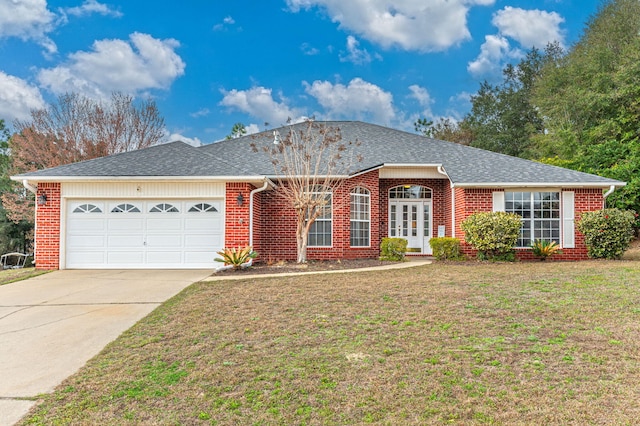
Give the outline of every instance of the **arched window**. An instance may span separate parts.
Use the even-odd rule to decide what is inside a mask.
[[[368,189],[357,187],[350,192],[350,245],[353,247],[370,247],[370,193]]]
[[[392,188],[389,191],[389,199],[432,199],[432,193],[431,189],[423,186],[417,185],[405,185]]]
[[[111,210],[112,213],[140,213],[140,209],[134,205],[132,204],[124,203],[118,205]]]
[[[190,207],[189,212],[216,212],[218,211],[213,205],[206,203],[199,203]]]
[[[73,213],[102,213],[102,210],[97,206],[93,204],[83,204],[76,207],[73,211]]]
[[[176,207],[171,204],[167,203],[161,203],[156,205],[149,210],[149,212],[154,213],[176,213],[180,211],[176,208]]]

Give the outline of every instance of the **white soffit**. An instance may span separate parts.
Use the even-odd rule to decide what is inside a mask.
[[[146,182],[62,182],[61,187],[61,195],[65,198],[163,198],[167,197],[174,198],[217,198],[225,196],[225,183],[221,182],[158,182],[148,181]]]
[[[385,166],[380,171],[378,176],[382,179],[397,178],[404,179],[413,178],[436,179],[447,179],[447,176],[438,172],[438,166],[433,166],[415,167],[417,166],[403,167]]]

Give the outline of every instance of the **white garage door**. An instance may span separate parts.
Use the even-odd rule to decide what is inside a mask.
[[[167,200],[140,201],[136,200],[82,200],[67,202],[66,229],[66,268],[213,268],[215,253],[223,247],[223,230],[224,226],[222,200],[199,201]]]

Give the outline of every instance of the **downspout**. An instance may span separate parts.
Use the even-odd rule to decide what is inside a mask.
[[[450,183],[451,195],[451,237],[455,238],[456,233],[455,218],[455,197],[454,184],[453,184],[442,166],[440,164],[437,168],[438,173],[445,175],[449,179]]]
[[[37,187],[29,183],[28,180],[24,179],[22,182],[23,186],[31,192],[35,194],[37,193]]]
[[[613,185],[611,185],[609,189],[603,196],[603,208],[606,208],[606,200],[608,196],[612,194],[615,190],[615,186]]]
[[[254,206],[254,195],[267,189],[269,185],[269,181],[265,180],[264,184],[262,187],[254,189],[250,193],[249,219],[249,246],[253,247],[253,232],[254,226],[253,228]]]

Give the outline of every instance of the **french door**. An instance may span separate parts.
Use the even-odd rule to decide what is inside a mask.
[[[408,241],[407,250],[408,253],[431,254],[431,249],[429,241],[432,234],[431,205],[430,201],[399,201],[391,201],[389,207],[389,236],[403,238]]]

